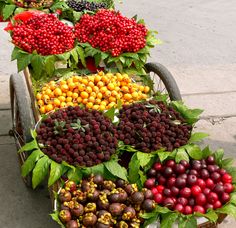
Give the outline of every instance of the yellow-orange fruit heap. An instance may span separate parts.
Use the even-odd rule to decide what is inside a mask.
[[[93,75],[81,77],[76,75],[71,77],[68,79],[64,79],[57,82],[51,81],[42,87],[41,91],[36,94],[37,103],[39,107],[40,113],[43,114],[53,110],[57,108],[61,108],[69,106],[76,106],[82,104],[89,108],[99,110],[106,110],[116,106],[119,100],[124,104],[129,104],[133,102],[147,98],[150,88],[147,86],[140,85],[136,83],[132,82],[132,80],[127,74],[123,74],[117,73],[116,74],[99,72],[99,73]]]

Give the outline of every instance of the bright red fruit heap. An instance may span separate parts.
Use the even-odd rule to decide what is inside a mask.
[[[43,145],[42,151],[58,163],[65,161],[76,166],[87,166],[89,167],[101,163],[101,162],[110,160],[111,155],[115,153],[118,141],[115,136],[116,135],[116,131],[115,127],[110,120],[99,112],[95,110],[82,109],[78,106],[76,107],[69,107],[65,109],[59,109],[42,121],[37,131],[37,137],[38,143]]]
[[[17,46],[21,48],[25,51],[31,53],[36,50],[38,54],[44,55],[59,54],[63,53],[72,49],[74,46],[75,37],[73,33],[72,28],[64,24],[57,19],[54,15],[50,14],[44,14],[40,15],[36,15],[22,24],[18,24],[13,27],[13,33],[12,37],[13,43]]]
[[[101,10],[94,15],[89,15],[87,14],[83,15],[79,23],[76,24],[75,28],[76,32],[76,36],[79,42],[85,43],[87,42],[91,44],[95,48],[100,48],[101,51],[106,52],[110,52],[114,56],[118,56],[122,53],[127,52],[136,52],[145,47],[146,43],[146,39],[145,38],[147,34],[147,30],[145,26],[141,24],[137,24],[135,20],[123,16],[118,12],[107,10]]]
[[[163,164],[156,162],[148,172],[149,179],[145,182],[145,186],[150,189],[151,189],[154,195],[154,200],[159,204],[163,206],[167,206],[169,209],[176,210],[184,214],[191,214],[194,212],[206,213],[208,209],[216,209],[221,207],[230,200],[230,194],[234,188],[232,184],[232,176],[227,173],[226,170],[219,168],[219,166],[215,164],[215,160],[213,156],[209,156],[207,159],[199,160],[193,160],[189,163],[183,160],[177,165],[174,160],[168,160]]]

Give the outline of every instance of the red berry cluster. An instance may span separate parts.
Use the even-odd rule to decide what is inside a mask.
[[[110,120],[101,113],[95,110],[82,109],[78,106],[76,107],[69,107],[65,109],[60,109],[50,114],[47,118],[43,119],[37,131],[37,140],[39,144],[43,146],[42,151],[58,163],[65,161],[74,166],[93,166],[102,162],[110,160],[111,156],[115,153],[118,141],[116,137],[116,131],[115,127]]]
[[[178,164],[173,160],[168,160],[163,164],[156,162],[148,172],[149,179],[144,183],[146,187],[152,190],[155,202],[163,206],[166,206],[170,209],[178,211],[184,214],[191,214],[195,212],[206,213],[208,209],[216,209],[221,207],[230,200],[230,194],[234,188],[232,184],[232,176],[223,169],[216,165],[213,155],[206,158],[208,159],[197,160],[193,160],[189,163],[183,160]]]
[[[114,56],[118,56],[122,53],[127,52],[136,52],[145,47],[146,43],[146,39],[145,38],[147,34],[147,30],[145,26],[141,24],[137,24],[135,20],[125,17],[118,12],[102,9],[94,15],[90,15],[86,14],[82,16],[80,22],[75,25],[75,33],[78,40],[83,43],[89,42],[94,48],[100,48],[101,51],[106,52],[110,52]]]
[[[72,28],[64,24],[60,21],[52,14],[42,14],[40,15],[36,15],[31,18],[23,23],[15,25],[13,28],[12,40],[15,45],[21,48],[25,51],[31,53],[34,51],[37,51],[37,53],[43,55],[60,54],[70,50],[74,47],[75,37],[74,33]]]

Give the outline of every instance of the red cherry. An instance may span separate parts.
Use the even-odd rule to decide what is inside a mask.
[[[184,212],[182,212],[186,215],[194,213],[193,212],[192,207],[187,205],[187,206],[184,207]]]
[[[207,188],[212,189],[213,189],[215,185],[213,180],[209,178],[205,180],[206,186]]]
[[[204,207],[200,206],[201,205],[196,205],[195,207],[194,205],[193,211],[196,212],[200,213],[205,214],[205,210]]]
[[[224,190],[226,193],[230,193],[234,190],[234,186],[230,183],[225,183],[224,186]]]
[[[232,183],[232,176],[227,173],[226,173],[222,176],[221,180],[222,178],[223,183]]]
[[[173,199],[169,197],[165,199],[164,198],[163,205],[169,208],[170,209],[172,209],[174,207],[174,203],[175,204]]]
[[[154,162],[153,169],[155,169],[156,171],[160,171],[162,168],[162,164],[160,162],[156,162],[155,164]]]
[[[211,191],[209,188],[204,188],[202,192],[207,196]]]
[[[184,205],[182,206],[186,206],[188,204],[188,200],[187,199],[183,197],[179,197],[177,200],[178,203]]]
[[[189,198],[191,195],[191,189],[187,187],[184,188],[180,190],[180,194],[182,197]]]
[[[162,194],[158,193],[154,195],[154,201],[158,204],[162,203],[163,199],[163,198]]]
[[[205,205],[207,200],[205,195],[203,193],[199,193],[196,197],[196,202],[197,204],[202,206]]]
[[[173,196],[177,196],[179,193],[179,189],[177,187],[173,186],[171,188],[171,192]]]
[[[201,188],[197,185],[195,185],[191,187],[191,191],[193,196],[197,196],[202,192]]]
[[[230,195],[228,193],[224,192],[221,197],[221,201],[224,203],[227,203],[230,199]]]
[[[219,200],[217,201],[213,204],[213,208],[215,209],[223,207],[222,206],[221,202]]]
[[[158,191],[156,187],[153,187],[151,190],[154,195],[158,193]]]
[[[166,161],[165,165],[172,168],[176,165],[174,164],[176,164],[174,160],[170,160]]]
[[[184,206],[181,204],[177,203],[174,208],[174,210],[178,211],[182,213],[183,213],[184,209]]]
[[[170,177],[167,181],[167,187],[169,187],[169,188],[175,185],[176,179],[175,177]]]
[[[164,186],[160,185],[157,185],[156,187],[159,193],[162,193],[164,189]]]
[[[206,185],[205,181],[204,180],[199,178],[198,180],[197,178],[197,182],[196,185],[198,185],[202,190],[205,189]]]
[[[213,209],[213,205],[209,203],[208,202],[205,206],[205,210],[207,211],[209,209]]]
[[[214,192],[210,192],[207,196],[207,199],[210,204],[214,204],[218,199],[218,195]]]
[[[146,188],[151,189],[155,186],[155,178],[150,178],[151,179],[147,179],[145,182],[145,184],[144,184]]]

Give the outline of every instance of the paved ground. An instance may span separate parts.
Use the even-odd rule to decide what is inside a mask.
[[[205,109],[202,120],[197,125],[198,129],[210,133],[209,139],[205,141],[215,149],[221,147],[225,149],[227,155],[235,157],[236,147],[236,79],[235,75],[236,69],[236,35],[235,31],[236,18],[235,14],[236,8],[236,0],[212,0],[204,1],[184,0],[180,1],[168,0],[147,1],[143,0],[130,0],[117,7],[128,16],[132,16],[136,14],[145,19],[149,28],[159,31],[159,38],[163,40],[163,44],[153,50],[151,61],[157,61],[165,65],[173,74],[177,81],[185,100],[188,105]],[[16,64],[10,62],[10,53],[12,46],[8,42],[9,36],[2,31],[5,24],[1,22],[0,27],[0,147],[0,169],[1,177],[0,200],[3,204],[0,217],[0,228],[50,228],[57,227],[51,220],[48,215],[51,211],[51,207],[46,190],[33,191],[26,188],[21,180],[17,160],[15,146],[13,140],[7,135],[11,125],[8,84],[9,76],[12,72],[16,72]],[[236,223],[231,219],[227,219],[221,227],[236,227]]]

